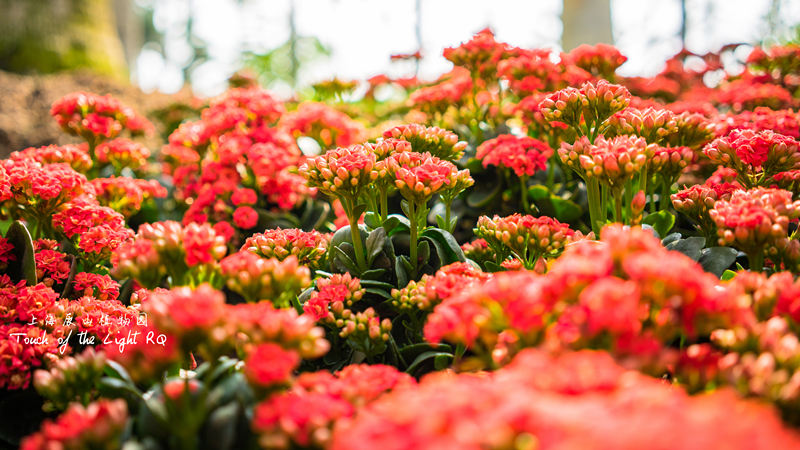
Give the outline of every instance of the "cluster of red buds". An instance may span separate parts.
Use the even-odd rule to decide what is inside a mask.
[[[757,188],[747,191],[734,191],[729,200],[718,200],[709,212],[709,216],[717,226],[718,242],[719,246],[734,246],[748,255],[751,259],[751,264],[763,264],[764,252],[765,248],[787,237],[789,222],[800,217],[800,200],[793,201],[791,192],[776,189]],[[750,268],[759,272],[763,266]]]
[[[387,139],[394,139],[408,141],[411,145],[412,151],[419,153],[429,153],[433,156],[448,161],[454,161],[461,158],[468,143],[459,140],[457,135],[450,131],[436,127],[427,127],[423,125],[412,123],[413,124],[399,126],[389,129],[383,133],[383,137]]]
[[[717,139],[705,147],[703,151],[713,162],[736,171],[738,181],[748,188],[756,186],[768,187],[777,173],[800,169],[800,144],[793,139],[770,131],[765,131],[757,133],[751,130],[734,130],[729,136]]]
[[[258,302],[264,300],[270,300],[277,307],[288,307],[292,299],[311,284],[309,268],[299,264],[296,256],[289,256],[282,260],[274,258],[266,259],[248,251],[241,251],[219,261],[221,274],[228,288],[241,295],[249,302]]]
[[[580,128],[581,123],[585,123],[586,127],[593,127],[598,128],[607,120],[615,114],[627,108],[630,102],[630,94],[624,86],[611,84],[604,80],[599,80],[595,86],[590,82],[585,83],[580,90],[573,88],[567,88],[549,95],[540,103],[540,109],[546,120],[562,122],[576,129]]]
[[[649,173],[655,173],[662,177],[663,180],[671,186],[679,177],[683,171],[691,165],[695,159],[695,153],[688,147],[658,147],[655,151],[653,158],[650,160]]]
[[[315,231],[306,232],[298,229],[279,229],[268,230],[263,233],[258,233],[248,238],[240,251],[248,251],[265,258],[276,258],[281,261],[293,255],[301,265],[306,265],[313,268],[319,268],[324,262],[330,237]]]
[[[545,216],[537,218],[527,215],[514,214],[514,215],[502,218],[498,216],[491,218],[484,216],[479,217],[474,233],[486,241],[496,254],[502,256],[503,261],[509,254],[520,260],[527,269],[532,270],[538,259],[552,254],[561,250],[576,237],[576,233],[567,225]]]
[[[540,140],[528,137],[518,137],[511,135],[502,135],[494,139],[487,140],[478,147],[475,159],[482,161],[483,167],[494,166],[504,169],[513,170],[517,177],[531,177],[538,171],[545,170],[547,161],[553,153],[552,149],[546,144]]]
[[[84,404],[87,400],[85,394],[93,390],[97,381],[103,376],[107,358],[103,352],[96,352],[93,347],[87,347],[82,353],[75,356],[64,356],[47,370],[38,370],[34,372],[33,383],[37,392],[48,400],[52,402],[54,407],[60,410],[66,409],[68,404],[80,398]]]
[[[406,152],[397,154],[386,160],[388,173],[395,178],[395,185],[402,195],[407,199],[418,204],[425,204],[434,194],[455,188],[460,178],[463,185],[467,178],[471,179],[467,170],[461,171],[451,162],[434,157],[427,153]]]
[[[576,172],[585,179],[595,178],[613,190],[619,192],[623,189],[625,182],[633,178],[655,154],[657,148],[655,144],[648,144],[644,138],[632,136],[622,136],[607,140],[601,136],[592,144],[588,138],[584,136],[573,144],[563,143],[558,152],[562,162]]]
[[[628,108],[613,115],[607,122],[608,130],[605,134],[606,137],[625,135],[633,135],[641,137],[651,144],[660,144],[665,141],[668,135],[678,132],[677,122],[674,115],[671,111],[664,109],[657,109],[650,107],[642,110],[632,108]]]
[[[352,314],[345,320],[339,334],[341,338],[346,338],[357,348],[370,358],[385,351],[386,345],[390,338],[390,333],[392,329],[392,323],[390,319],[386,318],[381,320],[372,308],[367,308],[365,311]]]
[[[366,188],[380,178],[386,175],[385,163],[377,161],[376,155],[364,146],[358,145],[351,148],[340,148],[328,151],[323,155],[308,159],[306,163],[301,166],[298,173],[306,178],[309,187],[315,187],[325,194],[342,197],[353,200],[357,199]]]
[[[671,196],[672,203],[675,210],[689,217],[706,237],[710,237],[716,235],[716,226],[709,214],[718,200],[729,200],[732,193],[741,188],[730,183],[719,183],[721,184],[703,185],[695,185],[689,188],[684,189]]]

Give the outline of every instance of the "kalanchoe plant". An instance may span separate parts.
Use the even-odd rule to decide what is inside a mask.
[[[729,136],[718,139],[707,145],[703,152],[715,163],[736,171],[738,181],[746,188],[759,187],[767,187],[773,184],[774,176],[781,172],[800,169],[800,153],[799,144],[792,138],[769,131],[758,133],[748,130],[741,131],[735,130]]]
[[[389,139],[396,139],[408,141],[415,152],[422,153],[429,153],[433,156],[441,159],[453,162],[458,160],[462,157],[467,144],[465,141],[459,141],[458,137],[455,133],[436,127],[427,127],[416,123],[412,124],[395,127],[388,130],[383,133],[384,138]]]

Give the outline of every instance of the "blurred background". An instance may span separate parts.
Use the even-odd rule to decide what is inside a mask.
[[[546,47],[567,51],[583,43],[614,43],[629,60],[618,71],[623,76],[651,76],[662,70],[666,61],[684,48],[699,55],[733,44],[742,44],[733,55],[746,55],[752,46],[796,40],[800,15],[800,0],[493,0],[217,0],[0,0],[0,111],[0,150],[47,144],[52,126],[45,116],[51,102],[68,91],[80,89],[113,94],[144,113],[165,107],[164,95],[178,93],[188,100],[216,95],[226,90],[230,76],[244,68],[254,73],[262,84],[286,98],[308,90],[313,83],[335,77],[344,80],[364,80],[379,74],[395,77],[417,76],[422,80],[433,80],[453,66],[441,56],[443,48],[457,45],[488,26],[500,41],[529,48]],[[420,58],[391,59],[391,55],[413,55],[419,53]]]

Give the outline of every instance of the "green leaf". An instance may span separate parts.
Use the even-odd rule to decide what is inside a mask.
[[[436,218],[436,222],[438,227],[442,229],[447,229],[447,224],[445,223],[445,219],[441,215],[437,215]]]
[[[449,354],[439,354],[434,359],[434,370],[440,371],[445,369],[450,366],[451,363],[454,359],[453,355]]]
[[[390,293],[382,289],[377,288],[367,287],[368,288],[364,288],[368,294],[369,293],[374,294],[386,299],[392,298],[391,297]]]
[[[408,273],[412,272],[414,267],[407,257],[403,255],[402,255],[400,256],[399,256],[401,265],[405,268]]]
[[[404,200],[401,201],[401,209],[407,218],[411,217],[410,209],[410,205],[408,201],[404,199]]]
[[[430,352],[425,352],[416,357],[406,370],[405,372],[411,374],[417,369],[425,362],[440,356],[447,356],[452,360],[453,356],[452,354],[444,352],[428,351]]]
[[[508,270],[492,261],[486,261],[484,264],[487,271],[492,273],[497,272],[503,272]]]
[[[736,272],[729,270],[725,270],[720,278],[723,281],[728,281],[732,279],[737,276],[737,272]]]
[[[380,227],[376,227],[369,235],[366,241],[367,257],[367,266],[371,267],[376,256],[382,251],[386,238],[386,232],[384,228]]]
[[[536,201],[548,198],[552,195],[551,194],[547,187],[543,185],[532,185],[528,190],[529,195],[532,200]]]
[[[679,239],[667,245],[666,249],[680,252],[697,262],[701,255],[701,251],[706,243],[706,239],[703,237],[692,237],[685,239]]]
[[[467,205],[473,208],[481,208],[490,204],[501,192],[503,183],[498,180],[492,184],[486,183],[481,185],[484,186],[489,185],[490,187],[486,189],[475,187],[467,196],[466,201]]]
[[[390,290],[395,288],[395,286],[385,282],[378,281],[366,279],[361,279],[360,284],[364,287],[372,287],[384,289],[388,289]]]
[[[399,350],[404,359],[408,360],[412,360],[416,358],[421,354],[429,351],[451,353],[452,351],[452,346],[445,344],[435,344],[425,342],[419,343],[408,345]]]
[[[300,227],[305,231],[309,231],[321,228],[325,222],[330,212],[330,205],[326,202],[312,202],[313,207],[307,208],[307,213],[303,215],[301,222],[302,226]]]
[[[357,204],[359,205],[355,205],[353,209],[353,213],[354,217],[359,218],[360,218],[362,214],[364,214],[367,209],[367,204]]]
[[[735,261],[738,254],[738,251],[732,248],[726,247],[713,247],[702,250],[698,261],[705,271],[713,274],[719,278],[729,271],[727,270]]]
[[[555,211],[555,218],[562,222],[572,222],[578,220],[583,214],[583,208],[571,200],[565,199],[564,199],[555,195],[549,197]]]
[[[418,265],[423,265],[427,264],[430,258],[430,243],[426,240],[421,240],[418,244],[417,249]]]
[[[379,278],[385,273],[387,269],[371,269],[373,270],[369,270],[362,273],[360,278],[363,280],[374,280]]]
[[[342,246],[335,247],[335,251],[336,255],[335,259],[335,263],[339,269],[345,272],[359,273],[356,265],[353,261],[341,247]]]
[[[397,278],[397,287],[401,289],[408,285],[409,281],[409,277],[408,273],[404,267],[404,257],[401,255],[396,257],[395,270]]]
[[[652,226],[659,236],[667,236],[674,225],[675,221],[675,216],[670,212],[665,210],[646,216],[641,223],[647,224]]]
[[[737,272],[739,271],[743,271],[745,270],[743,266],[739,263],[737,261],[736,266]]]
[[[466,258],[460,246],[453,235],[445,230],[438,228],[428,228],[419,235],[432,239],[441,244],[446,254],[440,256],[442,265],[445,265],[457,262],[466,262]]]
[[[26,280],[27,285],[32,286],[37,284],[35,256],[35,252],[31,236],[27,228],[19,221],[15,221],[9,228],[5,237],[14,247],[13,252],[16,257],[16,263],[8,265],[7,273],[12,281],[16,281]]]
[[[116,378],[104,377],[99,380],[97,386],[100,396],[108,398],[120,398],[129,399],[141,398],[142,394],[134,384]]]
[[[675,232],[670,234],[663,239],[662,240],[662,245],[666,247],[669,244],[678,240],[682,237],[681,233]]]
[[[67,279],[64,283],[64,288],[59,298],[68,298],[71,293],[73,289],[73,284],[74,278],[77,273],[78,265],[74,255],[67,255],[66,260],[70,265],[70,269],[69,274]],[[129,300],[132,293],[132,284],[131,287],[131,291],[127,297],[128,303],[125,302],[123,297],[125,285],[123,285],[120,290],[120,295],[118,298],[118,300],[128,307],[129,303]]]
[[[381,226],[379,218],[375,213],[371,212],[367,212],[364,217],[364,224],[372,230],[376,229]]]

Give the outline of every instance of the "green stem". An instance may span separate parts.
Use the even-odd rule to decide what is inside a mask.
[[[651,214],[656,212],[655,195],[655,182],[647,184],[647,187],[649,191],[645,191],[647,196],[648,194],[650,198],[649,210]]]
[[[345,208],[349,223],[350,223],[350,230],[357,261],[356,262],[360,271],[363,272],[368,269],[366,263],[361,240],[359,227],[358,223],[359,217],[355,217],[353,213],[354,206],[354,201],[343,197],[340,200]]]
[[[752,255],[748,254],[748,259],[750,267],[750,272],[762,272],[764,267],[764,259],[765,261],[763,250],[762,248],[761,250]]]
[[[602,200],[600,193],[599,181],[594,177],[587,180],[587,192],[589,207],[591,227],[598,239],[599,237],[600,228],[598,224],[600,214],[599,211],[600,203]]]
[[[384,186],[381,186],[380,189],[381,214],[381,222],[383,223],[388,217],[388,187]]]
[[[411,280],[416,277],[418,266],[417,256],[418,220],[419,205],[412,201],[408,201],[411,217],[409,217],[410,225],[410,260],[412,267],[412,272],[410,275]]]
[[[450,223],[451,219],[451,203],[453,202],[449,202],[445,203],[445,205],[446,210],[445,217],[445,223],[446,231],[447,231],[452,234],[454,230],[455,229],[451,229]]]
[[[625,223],[629,224],[633,214],[632,209],[633,188],[633,184],[632,180],[628,180],[625,185],[624,195],[626,215],[627,220]]]
[[[600,212],[600,216],[599,218],[601,222],[601,227],[606,223],[608,216],[608,197],[609,197],[608,193],[609,189],[607,186],[603,185],[601,189],[602,197],[601,205],[602,209]]]
[[[671,182],[665,179],[664,178],[662,185],[662,189],[660,203],[660,211],[664,211],[668,210],[671,202],[670,198],[671,186]]]
[[[617,193],[614,195],[615,203],[615,208],[614,219],[616,223],[623,223],[622,212],[622,197],[621,193]]]

